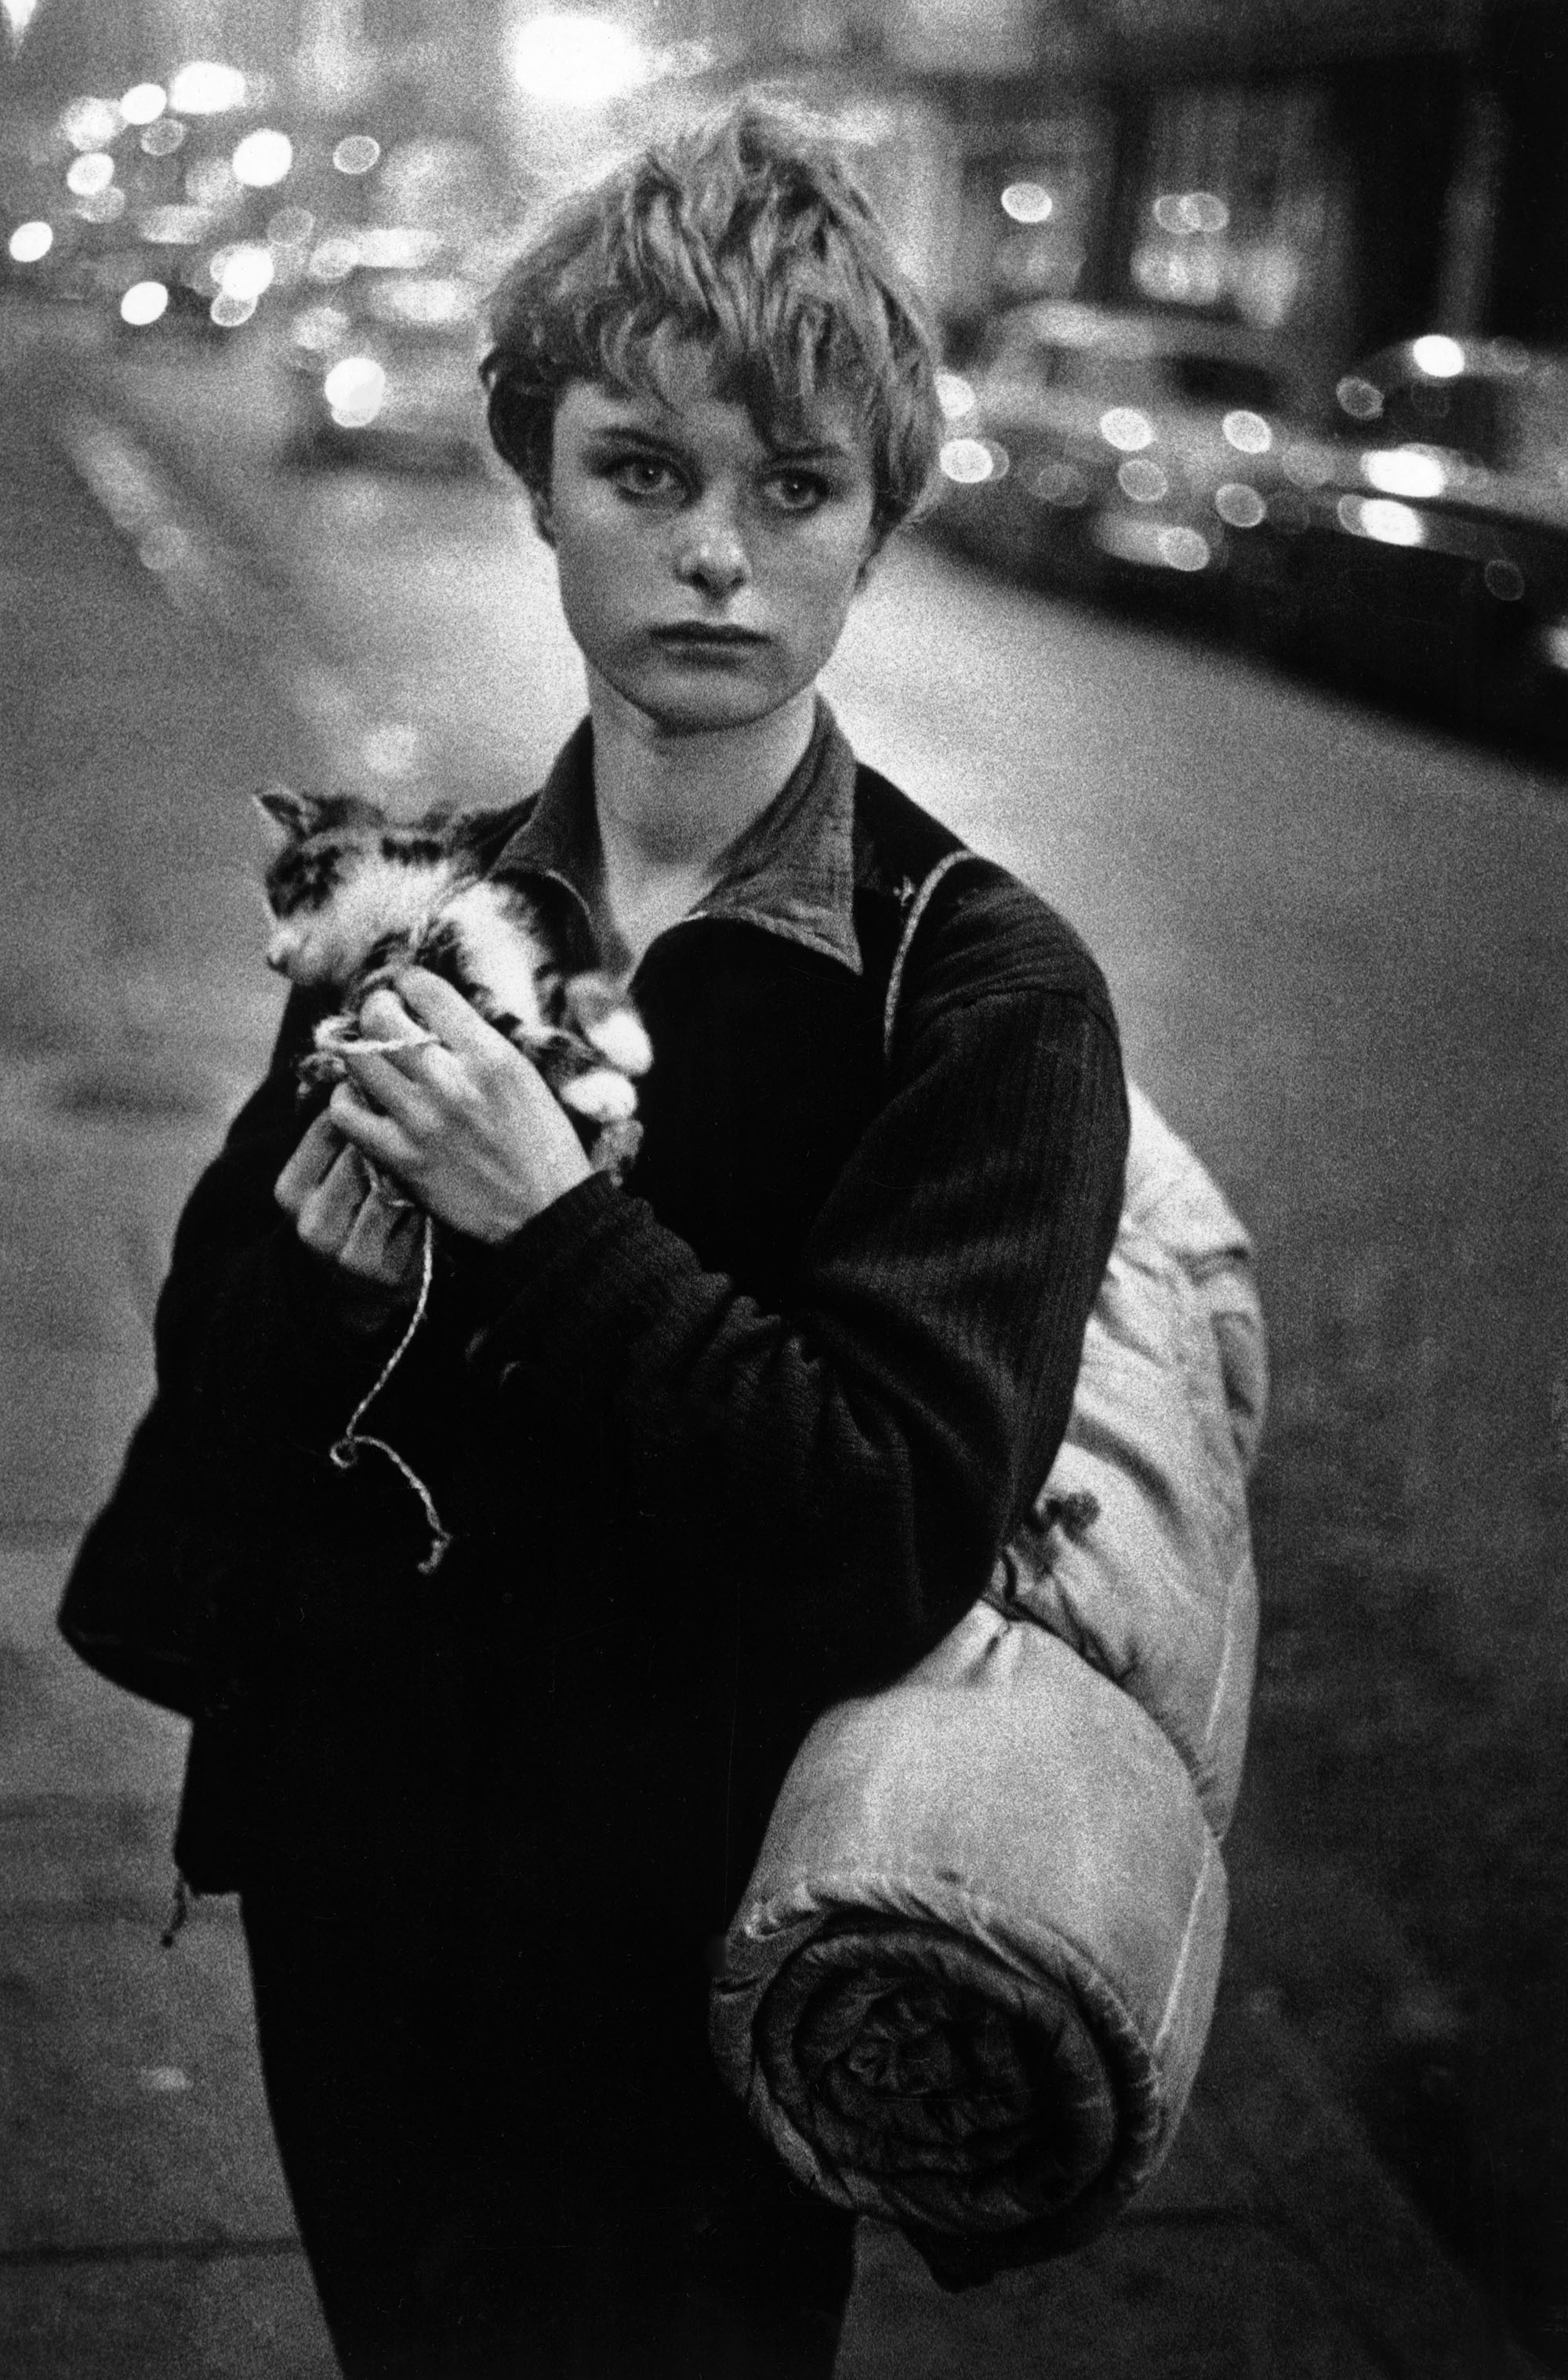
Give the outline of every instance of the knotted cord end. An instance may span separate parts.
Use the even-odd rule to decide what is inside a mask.
[[[414,1313],[404,1334],[369,1390],[358,1402],[343,1434],[330,1449],[328,1458],[335,1469],[345,1472],[356,1467],[362,1449],[374,1449],[388,1459],[419,1499],[432,1539],[430,1549],[417,1567],[421,1575],[432,1575],[453,1540],[442,1524],[429,1490],[404,1457],[384,1439],[360,1433],[359,1424],[397,1369],[413,1342],[427,1311],[433,1277],[434,1224],[428,1213],[424,1220],[421,1280]]]

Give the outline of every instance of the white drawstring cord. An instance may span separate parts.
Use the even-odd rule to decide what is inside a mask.
[[[427,1487],[399,1452],[382,1439],[359,1433],[358,1425],[392,1378],[408,1350],[427,1312],[433,1277],[434,1224],[428,1213],[424,1219],[420,1286],[413,1315],[399,1342],[368,1393],[361,1399],[340,1438],[330,1450],[329,1459],[341,1472],[353,1468],[364,1448],[380,1451],[391,1462],[420,1500],[432,1537],[431,1549],[417,1567],[422,1575],[433,1574],[452,1542]]]

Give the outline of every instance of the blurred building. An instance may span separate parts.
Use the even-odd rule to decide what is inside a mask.
[[[928,276],[958,346],[999,308],[1036,297],[1072,297],[1241,320],[1309,356],[1338,360],[1424,329],[1505,334],[1537,345],[1568,341],[1568,13],[1554,0],[740,0],[727,12],[754,56],[838,87],[847,75],[890,99],[916,92],[953,128],[950,203],[932,209]]]
[[[533,0],[38,0],[20,38],[0,46],[0,113],[50,119],[73,94],[116,92],[194,56],[233,63],[268,105],[332,130],[364,128],[383,141],[455,133],[487,146],[497,179],[515,198],[646,111],[750,79],[783,79],[832,110],[847,131],[959,352],[998,309],[1036,297],[1068,297],[1238,321],[1326,365],[1425,329],[1507,334],[1535,346],[1568,340],[1568,10],[1560,0],[563,0],[560,10]],[[624,106],[585,110],[529,91],[511,69],[519,38],[566,18],[654,62]]]

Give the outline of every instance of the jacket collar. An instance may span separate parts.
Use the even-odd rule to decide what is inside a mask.
[[[774,802],[736,838],[721,859],[712,889],[693,917],[742,920],[819,952],[860,975],[863,965],[853,917],[856,760],[826,700],[818,696],[810,742],[801,761]],[[592,722],[585,718],[564,746],[526,817],[506,842],[495,865],[501,872],[542,874],[570,890],[586,911],[612,967],[619,955],[604,906],[602,856],[593,797]]]

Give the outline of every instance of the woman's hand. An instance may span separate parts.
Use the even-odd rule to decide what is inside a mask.
[[[408,968],[395,977],[396,991],[378,990],[366,1002],[360,1021],[368,1038],[384,1042],[407,1038],[407,1050],[366,1051],[345,1043],[340,1051],[350,1076],[334,1090],[327,1114],[344,1138],[398,1180],[423,1208],[468,1236],[493,1244],[504,1240],[591,1172],[574,1130],[534,1065],[444,980],[425,969]]]
[[[328,1113],[315,1119],[277,1180],[273,1193],[281,1208],[293,1218],[301,1245],[337,1270],[366,1319],[377,1321],[415,1297],[421,1266],[423,1219],[418,1208],[379,1182]]]

